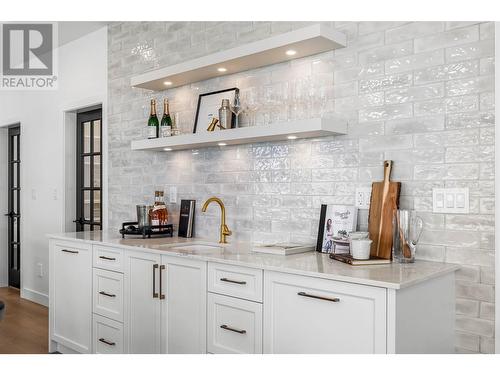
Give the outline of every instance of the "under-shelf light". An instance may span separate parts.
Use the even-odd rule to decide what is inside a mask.
[[[166,81],[165,80],[164,85],[169,86],[173,84],[171,81]]]
[[[227,69],[223,67],[220,67],[216,70],[219,72],[226,72],[227,70]]]
[[[167,151],[172,151],[172,148],[165,148],[162,150]]]
[[[286,55],[291,56],[292,56],[296,55],[297,51],[293,50],[287,50],[286,53]]]
[[[286,137],[290,140],[294,140],[298,138],[296,135],[290,135]]]
[[[218,145],[219,146],[226,146],[227,144],[223,142],[219,142]]]

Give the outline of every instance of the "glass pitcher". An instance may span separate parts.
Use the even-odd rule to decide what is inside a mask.
[[[415,211],[405,210],[394,210],[393,219],[393,244],[392,249],[393,261],[401,263],[413,263],[415,260],[416,247],[423,230],[423,220],[418,216],[417,216]]]

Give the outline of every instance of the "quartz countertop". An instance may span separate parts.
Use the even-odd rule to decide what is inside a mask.
[[[418,260],[411,264],[402,264],[396,263],[380,265],[354,266],[330,259],[328,254],[313,252],[284,256],[259,253],[253,251],[250,243],[237,242],[221,245],[211,240],[196,238],[189,239],[177,237],[144,239],[140,238],[130,238],[122,239],[121,235],[113,232],[99,231],[91,232],[78,232],[47,235],[53,239],[83,242],[89,244],[107,245],[127,250],[152,252],[172,256],[178,256],[196,259],[289,273],[386,288],[395,289],[401,289],[458,270],[460,266],[453,264]],[[183,249],[181,245],[191,245],[197,243],[220,247],[216,249]]]

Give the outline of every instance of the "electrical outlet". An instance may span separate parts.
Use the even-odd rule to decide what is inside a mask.
[[[177,203],[177,187],[173,186],[171,186],[169,192],[170,200],[169,198],[170,203]]]
[[[38,273],[38,277],[43,277],[43,264],[41,263],[37,263]]]
[[[369,188],[356,188],[355,197],[355,207],[359,208],[360,209],[369,209],[370,205],[371,193],[371,188],[367,187]]]
[[[469,188],[434,188],[433,191],[433,213],[460,213],[465,214],[469,213]]]

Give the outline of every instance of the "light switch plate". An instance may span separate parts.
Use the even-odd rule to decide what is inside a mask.
[[[433,191],[433,213],[458,213],[465,214],[469,213],[469,188],[434,188]]]
[[[169,190],[169,199],[170,203],[177,203],[177,187],[173,186],[171,186]]]
[[[359,208],[360,209],[369,209],[370,205],[371,192],[371,188],[370,187],[366,188],[362,187],[364,188],[356,188],[355,197],[355,207]]]

